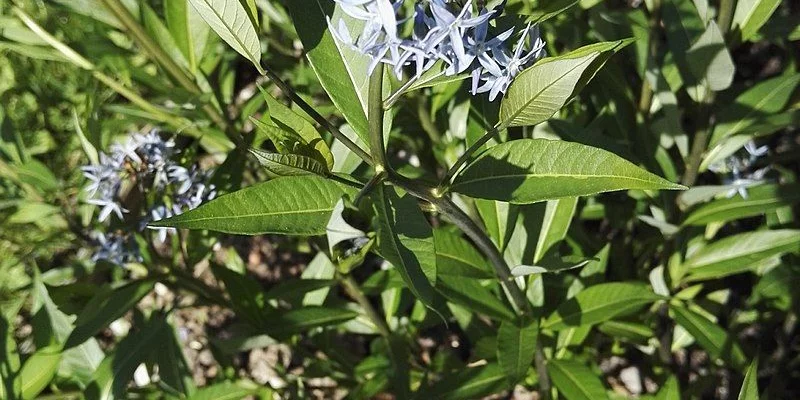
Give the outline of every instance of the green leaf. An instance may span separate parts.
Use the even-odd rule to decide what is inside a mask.
[[[351,320],[359,315],[357,312],[348,309],[317,306],[307,306],[302,308],[290,310],[278,315],[274,315],[270,317],[268,326],[266,329],[267,333],[273,335],[282,335],[300,333],[308,331],[314,328],[336,325]]]
[[[481,199],[475,199],[475,204],[479,214],[490,237],[501,251],[505,250],[507,244],[506,241],[513,230],[514,225],[518,215],[518,209],[513,205],[503,202]]]
[[[451,189],[471,197],[504,201],[519,204],[524,204],[566,197],[583,196],[611,191],[629,189],[654,190],[659,189],[679,190],[685,187],[665,180],[640,168],[626,160],[607,151],[575,143],[542,139],[520,139],[497,145],[483,152],[456,177]]]
[[[607,399],[606,390],[596,373],[582,364],[573,361],[552,359],[547,362],[547,371],[553,383],[560,393],[568,400],[588,400]]]
[[[715,279],[749,270],[755,264],[768,258],[788,252],[800,253],[800,230],[766,230],[743,233],[727,237],[698,249],[689,256],[684,263],[684,267],[688,269],[689,280]]]
[[[725,41],[720,30],[715,22],[711,21],[706,28],[705,32],[697,40],[688,50],[686,56],[690,70],[694,76],[699,81],[704,81],[708,86],[708,88],[714,91],[719,91],[729,88],[733,80],[735,70],[735,66],[732,58],[726,46]]]
[[[504,303],[489,289],[481,285],[478,281],[473,278],[452,276],[448,275],[439,275],[439,281],[436,288],[448,301],[464,306],[475,312],[484,314],[494,319],[504,321],[512,321],[516,318],[514,312]]]
[[[21,387],[19,374],[20,362],[19,355],[14,337],[14,327],[9,323],[4,315],[0,312],[0,378],[2,378],[2,385],[0,385],[0,398],[11,400],[17,399],[21,394]]]
[[[730,365],[735,368],[740,368],[744,366],[746,362],[745,356],[735,339],[728,330],[721,327],[700,314],[696,312],[677,304],[670,304],[670,310],[672,311],[675,321],[694,337],[698,344],[708,351],[709,355],[714,358],[720,358]]]
[[[578,326],[603,322],[615,317],[634,313],[646,305],[660,299],[660,297],[651,291],[648,285],[636,282],[614,282],[592,286],[580,292],[574,297],[561,304],[550,316],[545,319],[540,327],[553,330],[563,329],[569,326]]]
[[[514,276],[524,276],[533,274],[556,273],[568,270],[583,267],[595,259],[588,259],[578,256],[569,256],[561,257],[556,253],[551,253],[546,256],[535,265],[519,265],[512,268],[511,273]]]
[[[84,342],[106,327],[112,322],[122,316],[132,308],[147,294],[152,290],[155,282],[150,279],[131,282],[110,292],[104,292],[94,297],[87,308],[80,314],[75,322],[76,327],[66,341],[65,348],[71,348]]]
[[[227,233],[251,235],[270,233],[293,235],[322,235],[335,205],[344,194],[355,196],[356,191],[348,186],[314,175],[303,176],[283,177],[259,184],[222,196],[195,209],[174,217],[152,223],[156,227],[172,227],[188,229],[205,229]]]
[[[255,384],[248,382],[225,382],[198,389],[190,398],[192,400],[239,400],[255,393],[258,387]]]
[[[436,250],[436,259],[437,275],[449,275],[463,277],[489,279],[494,278],[494,273],[489,266],[487,262],[479,252],[466,240],[457,234],[448,231],[443,229],[434,229],[433,233]]]
[[[20,371],[20,377],[22,398],[26,400],[36,398],[39,393],[47,386],[56,374],[61,358],[61,353],[60,346],[56,345],[43,348],[39,350],[26,360]]]
[[[701,205],[691,210],[682,225],[687,226],[703,226],[709,223],[729,221],[763,215],[772,211],[800,202],[800,185],[796,184],[779,185],[775,184],[766,184],[747,189],[748,198],[743,198],[738,195],[734,197],[714,200],[706,204]]]
[[[538,331],[538,324],[532,320],[518,325],[518,323],[506,321],[501,322],[498,332],[497,341],[497,354],[498,362],[505,372],[510,385],[514,385],[525,377],[533,361],[537,343]]]
[[[681,396],[680,387],[677,379],[674,375],[670,375],[669,377],[662,386],[659,390],[656,396],[655,400],[681,400]]]
[[[554,245],[565,238],[571,222],[576,210],[578,200],[577,196],[548,201],[543,218],[534,256],[534,262],[539,262]]]
[[[427,390],[421,390],[415,398],[422,400],[426,399],[449,400],[464,400],[481,398],[489,394],[494,393],[506,388],[507,384],[504,370],[497,364],[493,363],[482,366],[462,369],[450,375],[446,375],[443,379],[435,384]]]
[[[288,10],[294,22],[295,28],[306,51],[306,55],[320,82],[336,107],[365,143],[369,143],[368,135],[367,112],[368,84],[369,78],[368,67],[370,62],[369,57],[360,53],[349,45],[336,40],[328,29],[327,15],[334,26],[338,26],[340,19],[344,21],[353,34],[363,24],[347,16],[338,5],[334,8],[335,3],[324,0],[294,0],[287,3]]]
[[[234,310],[238,316],[252,325],[252,326],[260,329],[268,325],[265,316],[265,311],[266,303],[264,290],[256,280],[243,274],[223,266],[214,265],[212,268],[214,275],[224,283],[227,292],[229,296]]]
[[[741,41],[747,41],[755,37],[759,30],[769,19],[779,6],[781,2],[780,0],[738,0],[731,25],[739,28]]]
[[[161,329],[161,337],[158,341],[159,344],[158,351],[154,351],[155,361],[158,366],[158,373],[161,384],[168,386],[176,392],[187,396],[195,390],[195,387],[192,376],[192,372],[187,362],[182,350],[181,345],[176,336],[176,332],[169,323],[164,325],[168,325]]]
[[[514,80],[501,104],[500,111],[500,127],[534,125],[550,118],[591,79],[613,53],[628,45],[632,40],[621,40],[612,42],[602,42],[583,47],[561,56],[545,58],[519,74]]]
[[[176,63],[188,69],[189,63],[184,56],[181,50],[175,42],[169,30],[164,24],[156,12],[148,4],[141,4],[143,26],[147,29],[149,34],[161,49]]]
[[[626,339],[638,344],[646,345],[649,339],[655,336],[654,330],[646,325],[631,322],[610,320],[602,323],[597,327],[599,331],[615,339]]]
[[[88,400],[104,400],[118,398],[126,398],[125,393],[137,367],[148,359],[153,352],[158,350],[163,329],[169,329],[168,325],[161,316],[155,316],[137,331],[130,333],[116,345],[114,351],[106,356],[95,373],[95,378],[83,393]]]
[[[259,86],[259,89],[266,103],[267,111],[262,119],[263,124],[259,124],[259,129],[281,130],[285,133],[274,133],[269,136],[271,137],[275,135],[279,137],[288,135],[293,139],[297,140],[308,146],[309,150],[316,151],[305,155],[310,156],[326,166],[326,171],[334,166],[334,159],[329,147],[315,127],[305,118],[273,97],[265,90]],[[277,147],[280,143],[275,143]]]
[[[189,0],[190,3],[206,23],[227,43],[236,51],[252,62],[262,76],[264,72],[261,66],[261,46],[258,36],[247,11],[238,0]]]
[[[741,389],[737,398],[739,400],[759,400],[759,395],[757,378],[758,366],[758,359],[752,361],[747,369]]]
[[[373,198],[377,222],[377,244],[381,255],[395,267],[412,293],[425,304],[430,307],[433,303],[434,291],[433,286],[436,281],[437,271],[435,247],[432,230],[427,220],[420,210],[415,198],[408,194],[400,196],[395,188],[390,186],[379,185],[376,189]]]
[[[776,113],[783,109],[800,81],[800,74],[795,73],[781,76],[767,80],[761,82],[739,95],[734,102],[723,109],[718,114],[718,122],[714,128],[710,143],[711,147],[719,143],[721,139],[741,132],[748,127],[754,124],[760,119],[767,115]]]
[[[323,176],[326,175],[326,168],[318,161],[312,158],[306,156],[294,154],[286,154],[272,153],[257,149],[249,149],[250,153],[254,155],[259,162],[267,171],[275,176],[297,176],[314,174]]]
[[[191,30],[196,26],[201,26],[206,27],[206,24],[190,24],[190,13],[197,13],[194,9],[188,5],[188,0],[164,0],[164,13],[167,27],[176,45],[180,50],[187,61],[190,71],[195,72],[197,68],[197,56],[194,43],[195,36]]]

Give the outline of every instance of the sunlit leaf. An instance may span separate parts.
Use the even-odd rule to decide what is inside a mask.
[[[451,186],[452,190],[472,197],[497,200],[520,204],[532,203],[564,197],[584,196],[604,192],[629,189],[653,190],[662,189],[676,190],[684,187],[665,180],[638,167],[626,160],[607,151],[575,143],[542,139],[520,139],[497,145],[485,151],[463,169]]]

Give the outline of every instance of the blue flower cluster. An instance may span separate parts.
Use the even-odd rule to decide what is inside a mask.
[[[133,135],[126,142],[112,145],[108,154],[102,152],[99,156],[99,163],[82,167],[83,174],[90,182],[86,189],[91,196],[87,202],[101,208],[98,218],[99,223],[110,222],[109,217],[114,214],[119,220],[123,220],[123,214],[130,212],[122,205],[121,196],[126,183],[137,183],[143,195],[154,194],[152,204],[148,204],[146,215],[136,219],[138,231],[144,230],[148,223],[173,216],[197,207],[204,202],[213,199],[216,195],[215,187],[209,183],[210,173],[193,166],[186,168],[173,159],[178,153],[172,140],[164,140],[156,129],[147,133]],[[137,246],[131,235],[119,231],[102,233],[98,231],[92,235],[99,247],[92,259],[105,259],[119,264],[138,259]],[[158,241],[164,242],[168,234],[175,229],[158,228]]]
[[[401,79],[404,67],[413,65],[416,79],[430,69],[440,60],[447,65],[444,74],[449,76],[469,72],[472,77],[472,94],[489,93],[490,100],[494,100],[500,93],[505,93],[517,74],[538,59],[545,56],[544,43],[539,36],[538,28],[529,24],[520,34],[515,46],[510,50],[507,43],[513,35],[513,28],[494,36],[489,35],[490,22],[501,14],[501,7],[491,10],[482,8],[473,14],[472,0],[468,0],[461,8],[444,0],[431,0],[425,5],[418,3],[414,6],[413,33],[410,38],[400,38],[398,29],[409,19],[398,16],[405,0],[397,0],[392,4],[390,0],[335,0],[345,14],[364,23],[362,32],[354,38],[343,19],[338,21],[338,27],[330,27],[335,37],[371,58],[369,73],[380,63],[391,65],[396,75]]]
[[[758,159],[768,154],[769,149],[768,146],[757,146],[754,141],[750,141],[744,146],[747,156],[732,155],[721,162],[710,165],[709,168],[712,172],[723,175],[723,183],[732,187],[725,195],[729,198],[734,197],[737,193],[744,199],[748,198],[747,188],[765,182],[766,173],[769,171],[769,167],[758,169],[753,169],[752,166]]]

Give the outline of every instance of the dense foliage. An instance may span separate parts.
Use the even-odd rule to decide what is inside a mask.
[[[542,399],[655,398],[783,399],[800,392],[800,342],[796,333],[800,306],[800,222],[796,216],[800,193],[800,94],[800,10],[795,2],[774,0],[466,0],[0,0],[0,399],[221,398]]]

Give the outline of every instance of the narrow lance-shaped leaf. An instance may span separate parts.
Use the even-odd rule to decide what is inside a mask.
[[[267,328],[267,332],[272,335],[283,335],[295,333],[305,332],[313,328],[334,325],[350,320],[358,316],[357,312],[348,309],[317,306],[309,306],[288,311],[270,318],[270,323]]]
[[[162,335],[162,331],[169,328],[162,316],[158,315],[154,317],[138,330],[130,333],[116,346],[113,352],[108,354],[102,362],[95,373],[95,378],[83,393],[88,400],[124,398],[128,385],[137,367],[145,361],[152,353],[158,349],[158,341]]]
[[[647,285],[633,282],[614,282],[592,286],[580,292],[573,298],[560,305],[553,313],[542,322],[542,328],[557,330],[570,326],[576,326],[599,323],[610,319],[614,317],[634,313],[644,306],[661,298],[651,291]]]
[[[800,74],[795,73],[781,76],[761,82],[739,95],[734,102],[720,111],[718,115],[718,122],[714,129],[710,143],[713,148],[721,139],[738,133],[755,123],[760,119],[770,114],[776,113],[783,109],[800,81]]]
[[[235,234],[253,235],[271,233],[294,235],[325,235],[325,228],[336,203],[345,194],[355,196],[356,192],[353,188],[318,176],[303,176],[283,177],[259,184],[222,196],[183,214],[150,224],[155,227],[172,227],[190,229],[204,229]]]
[[[757,378],[758,366],[758,359],[752,361],[745,374],[744,380],[737,399],[740,400],[759,400],[759,394]]]
[[[364,142],[368,144],[367,105],[369,73],[368,75],[369,57],[360,53],[347,44],[335,39],[328,28],[327,16],[336,27],[342,19],[350,29],[356,29],[364,23],[346,16],[335,3],[325,0],[294,0],[287,3],[289,13],[293,19],[299,37],[307,51],[306,55],[320,82],[336,106],[342,113],[347,121]]]
[[[605,388],[595,372],[587,367],[574,361],[562,360],[554,360],[548,360],[547,366],[547,370],[554,385],[563,396],[568,400],[589,400],[608,399]]]
[[[428,306],[432,306],[434,294],[433,286],[436,280],[436,256],[432,229],[419,208],[415,199],[407,194],[400,196],[394,187],[380,185],[376,188],[373,198],[377,221],[378,247],[382,256],[396,268],[409,288],[415,296]]]
[[[774,256],[788,252],[800,253],[800,230],[786,230],[768,230],[743,233],[727,237],[696,250],[684,263],[689,273],[689,279],[695,280],[717,278],[745,271],[758,262]]]
[[[738,195],[734,197],[713,200],[706,204],[701,205],[690,211],[682,225],[687,226],[703,226],[712,222],[729,221],[757,216],[800,202],[800,184],[789,184],[785,185],[771,184],[766,184],[747,189],[747,199]],[[729,186],[721,186],[722,190],[716,193],[727,193],[733,188]],[[716,190],[712,187],[707,190],[712,193]]]
[[[458,175],[451,187],[453,191],[472,197],[497,200],[520,204],[524,204],[566,197],[582,196],[617,190],[631,189],[652,190],[664,189],[673,190],[684,189],[682,185],[675,184],[648,172],[620,157],[607,151],[575,143],[542,139],[520,139],[498,145],[483,152]]]
[[[500,113],[500,127],[534,125],[549,119],[556,112],[587,83],[614,52],[629,44],[633,40],[621,40],[619,41],[598,43],[583,47],[561,56],[545,58],[519,74],[511,85],[501,104]]]
[[[76,327],[65,342],[65,349],[81,344],[127,312],[139,302],[145,295],[151,291],[155,283],[152,279],[147,279],[133,282],[109,292],[102,293],[94,298],[92,303],[80,314],[75,322]]]
[[[565,238],[568,229],[577,206],[578,197],[571,197],[548,201],[543,218],[541,227],[534,256],[534,262],[539,262],[553,245]]]
[[[733,18],[732,25],[739,28],[742,41],[747,41],[753,38],[757,34],[759,29],[766,23],[781,3],[781,0],[740,0],[736,2],[736,7]]]
[[[746,362],[745,355],[733,336],[726,330],[698,313],[680,305],[674,304],[670,304],[670,310],[672,311],[675,321],[694,337],[698,344],[704,348],[712,357],[722,359],[727,363],[735,368],[742,368]]]
[[[463,369],[453,374],[446,376],[441,380],[428,389],[421,389],[417,398],[422,399],[453,400],[469,400],[483,397],[506,388],[507,384],[504,370],[495,363],[491,363],[487,365]]]
[[[538,324],[534,321],[529,321],[521,323],[502,321],[498,330],[497,345],[497,353],[498,361],[500,365],[506,373],[509,383],[513,385],[525,377],[530,366],[533,361],[538,339]]]
[[[449,275],[440,275],[436,289],[449,301],[456,304],[463,305],[474,312],[484,314],[493,319],[504,321],[513,321],[515,318],[515,313],[488,288],[481,285],[479,281],[473,278],[453,276]]]
[[[261,66],[261,47],[258,35],[247,11],[239,1],[235,0],[189,0],[190,3],[207,24],[227,43],[236,51],[252,62],[258,71],[263,74],[264,72]]]

